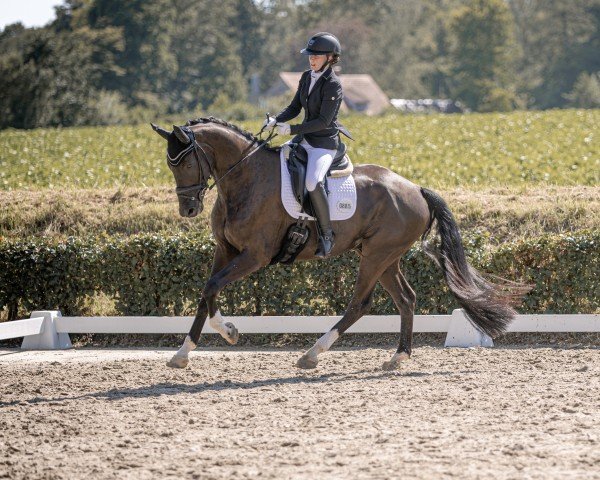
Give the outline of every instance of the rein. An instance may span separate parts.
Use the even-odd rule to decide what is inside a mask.
[[[216,178],[213,184],[209,188],[208,181],[212,174],[210,167],[209,157],[204,149],[197,141],[193,132],[188,127],[181,127],[181,130],[188,136],[189,144],[185,149],[178,153],[175,157],[171,157],[167,150],[167,160],[170,165],[175,167],[178,166],[186,155],[193,151],[197,162],[200,168],[200,183],[185,187],[175,187],[176,194],[180,197],[188,199],[201,201],[205,194],[207,189],[211,190],[225,177],[245,160],[262,147],[273,139],[277,134],[273,128],[265,140],[260,140],[254,149],[252,148],[260,138],[254,138],[251,144],[242,153],[242,158],[229,168],[220,178]],[[263,125],[257,136],[260,137],[267,125]],[[249,153],[245,152],[252,149]]]

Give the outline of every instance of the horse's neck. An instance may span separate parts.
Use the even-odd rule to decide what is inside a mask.
[[[212,151],[213,156],[212,169],[212,176],[217,179],[221,177],[243,157],[251,142],[246,139],[242,138],[236,133],[227,128],[220,125],[211,125],[204,128],[198,132],[201,136],[199,140],[209,146]]]
[[[216,183],[219,198],[227,204],[240,208],[245,204],[254,205],[262,199],[272,200],[277,194],[279,186],[279,158],[277,153],[261,147],[257,149],[258,145],[228,127],[219,125],[203,126],[198,132],[200,141],[207,143],[210,147],[214,156],[211,168],[213,177]],[[249,197],[254,199],[249,203]]]
[[[215,167],[214,175],[219,193],[223,198],[229,201],[245,201],[248,197],[249,192],[255,189],[256,184],[264,181],[264,175],[265,171],[269,166],[267,157],[269,157],[268,152],[261,148],[257,148],[258,144],[253,145],[249,142],[240,142],[240,149],[234,149],[236,153],[225,155],[215,152],[218,158]]]

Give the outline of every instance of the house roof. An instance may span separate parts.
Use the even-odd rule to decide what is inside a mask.
[[[342,106],[342,110],[350,109],[360,111],[369,115],[377,114],[390,106],[390,100],[374,80],[369,74],[339,74],[338,77],[341,81],[344,94],[344,103]],[[289,90],[296,91],[302,72],[280,72],[280,78],[284,85],[275,86],[267,93],[276,94],[282,94]]]

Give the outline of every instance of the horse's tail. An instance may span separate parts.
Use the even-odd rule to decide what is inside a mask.
[[[421,192],[428,205],[431,217],[428,227],[422,237],[423,249],[441,268],[450,289],[457,299],[459,304],[465,311],[468,318],[477,329],[493,337],[505,332],[516,313],[513,307],[520,302],[522,296],[528,291],[529,287],[497,278],[498,283],[493,283],[483,278],[480,273],[470,265],[466,259],[459,230],[455,220],[446,203],[437,193],[422,187]],[[434,221],[437,221],[437,228],[440,239],[439,249],[429,244],[426,239],[432,227]]]

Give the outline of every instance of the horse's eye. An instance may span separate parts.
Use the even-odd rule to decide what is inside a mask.
[[[192,168],[192,162],[188,160],[186,163],[186,167],[188,168]]]

